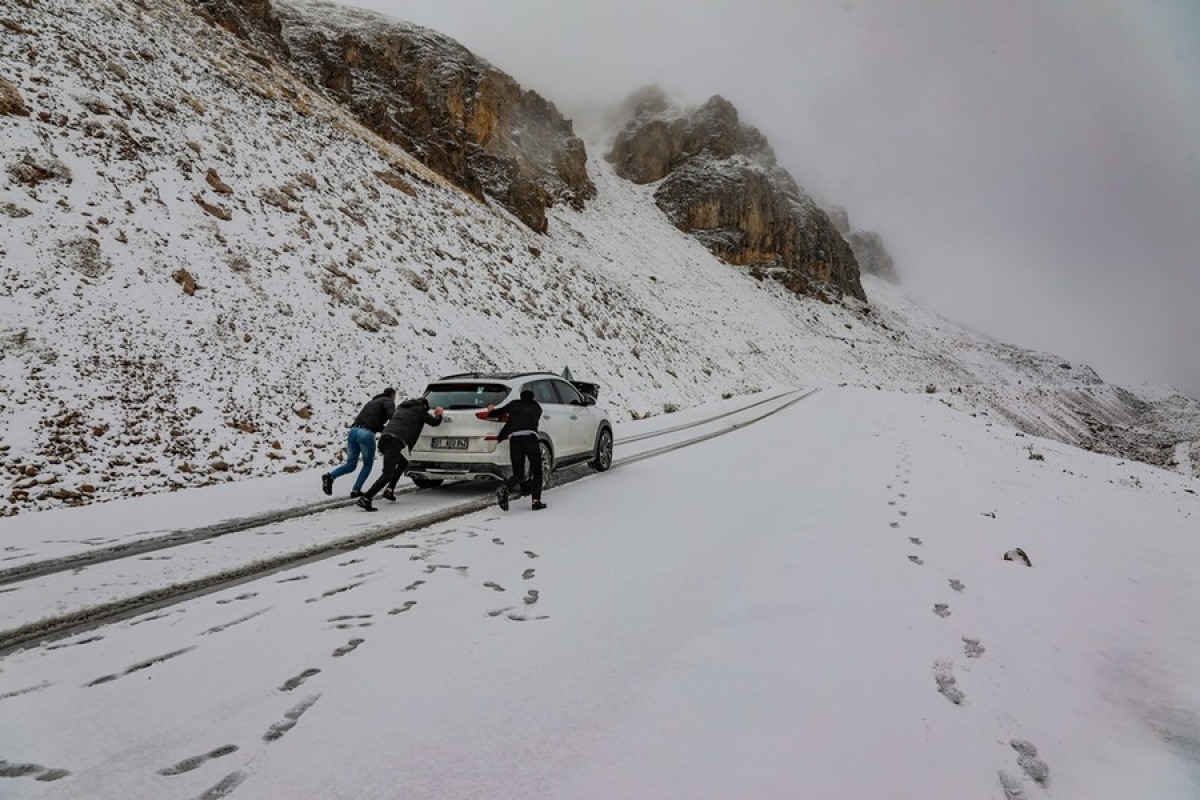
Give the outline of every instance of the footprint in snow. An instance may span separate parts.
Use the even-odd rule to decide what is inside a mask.
[[[919,565],[923,565],[925,562],[919,556],[913,555],[909,555],[908,558],[912,563]]]
[[[215,601],[221,605],[228,604],[236,601],[240,601],[253,598],[257,596],[257,591],[252,593],[245,593],[232,598],[228,598]]]
[[[61,779],[71,774],[68,770],[45,767],[39,764],[27,763],[16,763],[0,760],[0,778],[13,778],[30,777],[39,782],[49,782]]]
[[[531,559],[535,559],[539,558],[538,554],[532,551],[527,550],[523,553]]]
[[[485,587],[493,589],[495,591],[506,591],[505,588],[494,582],[488,581],[483,584]]]
[[[909,541],[913,544],[919,546],[923,544],[922,540],[918,537],[909,537]]]
[[[408,611],[417,604],[416,601],[406,601],[402,606],[391,610],[387,613],[390,615],[394,615]]]
[[[262,736],[263,741],[270,743],[278,740],[297,724],[301,716],[319,700],[321,695],[317,694],[302,701],[286,712],[283,719],[272,724]],[[226,794],[211,794],[212,790],[207,794],[201,797],[224,797]]]
[[[980,658],[986,649],[980,644],[980,640],[963,636],[962,639],[964,643],[964,652],[968,658]]]
[[[359,638],[352,639],[345,645],[336,649],[332,654],[333,657],[342,657],[352,652],[361,644],[366,640]]]
[[[937,690],[951,702],[956,705],[961,705],[965,700],[965,695],[957,686],[956,678],[953,673],[953,667],[951,663],[946,661],[936,661],[934,667],[934,674]]]
[[[528,580],[534,578],[535,571],[532,567],[523,571],[522,576],[522,580]]]
[[[951,613],[947,604],[941,603],[936,603],[933,610],[936,615],[943,618],[950,616]]]
[[[539,591],[532,589],[527,591],[527,593],[524,599],[524,603],[527,605],[531,605],[537,602],[539,595]]]
[[[1027,775],[1036,783],[1043,788],[1049,784],[1049,767],[1045,762],[1037,757],[1037,748],[1031,743],[1024,740],[1014,739],[1009,743],[1018,754],[1018,763]]]
[[[310,668],[305,670],[298,675],[285,681],[278,689],[283,692],[289,692],[297,688],[310,678],[321,672],[321,670],[316,668]]]
[[[174,776],[195,770],[211,759],[217,758],[234,753],[239,749],[236,745],[226,745],[217,748],[207,753],[187,758],[171,766],[158,770],[158,774],[164,776]]]
[[[951,579],[949,582],[950,587],[954,590],[958,592],[962,592],[965,588],[965,584],[957,579]]]

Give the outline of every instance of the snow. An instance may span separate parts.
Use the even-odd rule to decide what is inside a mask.
[[[34,114],[0,119],[0,469],[0,635],[340,544],[350,548],[0,655],[0,797],[10,798],[586,798],[590,797],[1179,798],[1200,796],[1200,638],[1195,629],[1200,404],[1165,387],[1115,387],[1081,364],[999,343],[930,313],[889,284],[863,277],[870,304],[823,305],[719,262],[656,209],[652,188],[621,181],[591,142],[588,167],[598,194],[583,212],[552,208],[545,237],[462,194],[278,67],[266,69],[182,2],[49,1],[22,7],[0,41],[0,63]],[[319,494],[319,474],[338,462],[347,424],[364,401],[389,383],[412,395],[434,376],[471,369],[565,368],[597,383],[617,425],[616,467],[547,491],[548,511],[498,511],[480,486],[406,492],[372,516]],[[1077,449],[1106,425],[1132,432],[1153,423],[1172,470]],[[61,176],[29,187],[11,171],[28,155]],[[318,28],[329,6],[305,1],[295,11]],[[184,267],[202,287],[188,296],[173,276]],[[347,10],[338,23],[373,27],[375,20]],[[231,211],[227,222],[208,215],[195,198]],[[210,168],[234,191],[220,195],[205,180]],[[412,184],[413,196],[378,178],[383,171]],[[1002,559],[1020,546],[1033,566]],[[75,558],[127,554],[84,566]]]
[[[6,655],[0,661],[0,753],[9,765],[37,765],[3,782],[7,798],[217,797],[225,788],[238,798],[897,797],[1021,797],[1190,799],[1200,790],[1200,639],[1191,623],[1200,592],[1194,484],[1179,475],[1030,437],[922,394],[835,387],[808,394],[780,390],[618,426],[615,468],[551,489],[546,510],[480,508],[453,519]],[[57,557],[85,514],[93,537],[113,539],[300,503],[325,503],[312,472],[177,493],[18,517],[6,523],[30,560]],[[311,535],[336,539],[363,525],[393,524],[437,504],[485,502],[486,488],[410,492],[372,516],[345,505],[200,544],[213,570],[245,563],[252,537],[281,552],[302,547]],[[0,620],[20,620],[36,580],[0,586]],[[1030,555],[1032,568],[1002,558],[1018,545]],[[96,565],[75,577],[85,587]]]

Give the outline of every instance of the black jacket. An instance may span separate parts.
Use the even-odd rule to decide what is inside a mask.
[[[353,422],[352,427],[364,428],[379,434],[395,411],[395,406],[392,397],[384,394],[379,394],[365,404]]]
[[[411,449],[415,444],[420,435],[425,424],[439,426],[442,422],[442,418],[431,413],[428,402],[424,397],[408,399],[399,404],[391,418],[383,429],[383,435],[394,437],[401,440]]]
[[[497,436],[499,441],[503,441],[514,433],[522,431],[537,431],[543,408],[535,401],[519,398],[503,406],[492,410],[488,416],[492,418],[498,418],[504,414],[508,414],[508,419],[501,429]]]

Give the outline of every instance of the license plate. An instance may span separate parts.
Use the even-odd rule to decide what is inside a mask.
[[[468,442],[467,438],[461,437],[433,437],[431,443],[433,449],[464,450],[468,450]]]

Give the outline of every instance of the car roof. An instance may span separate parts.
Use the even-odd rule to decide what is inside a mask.
[[[519,378],[536,376],[560,378],[557,374],[546,371],[532,371],[528,372],[471,372],[448,375],[438,378],[436,382],[452,380],[474,379],[487,380],[509,381]]]

